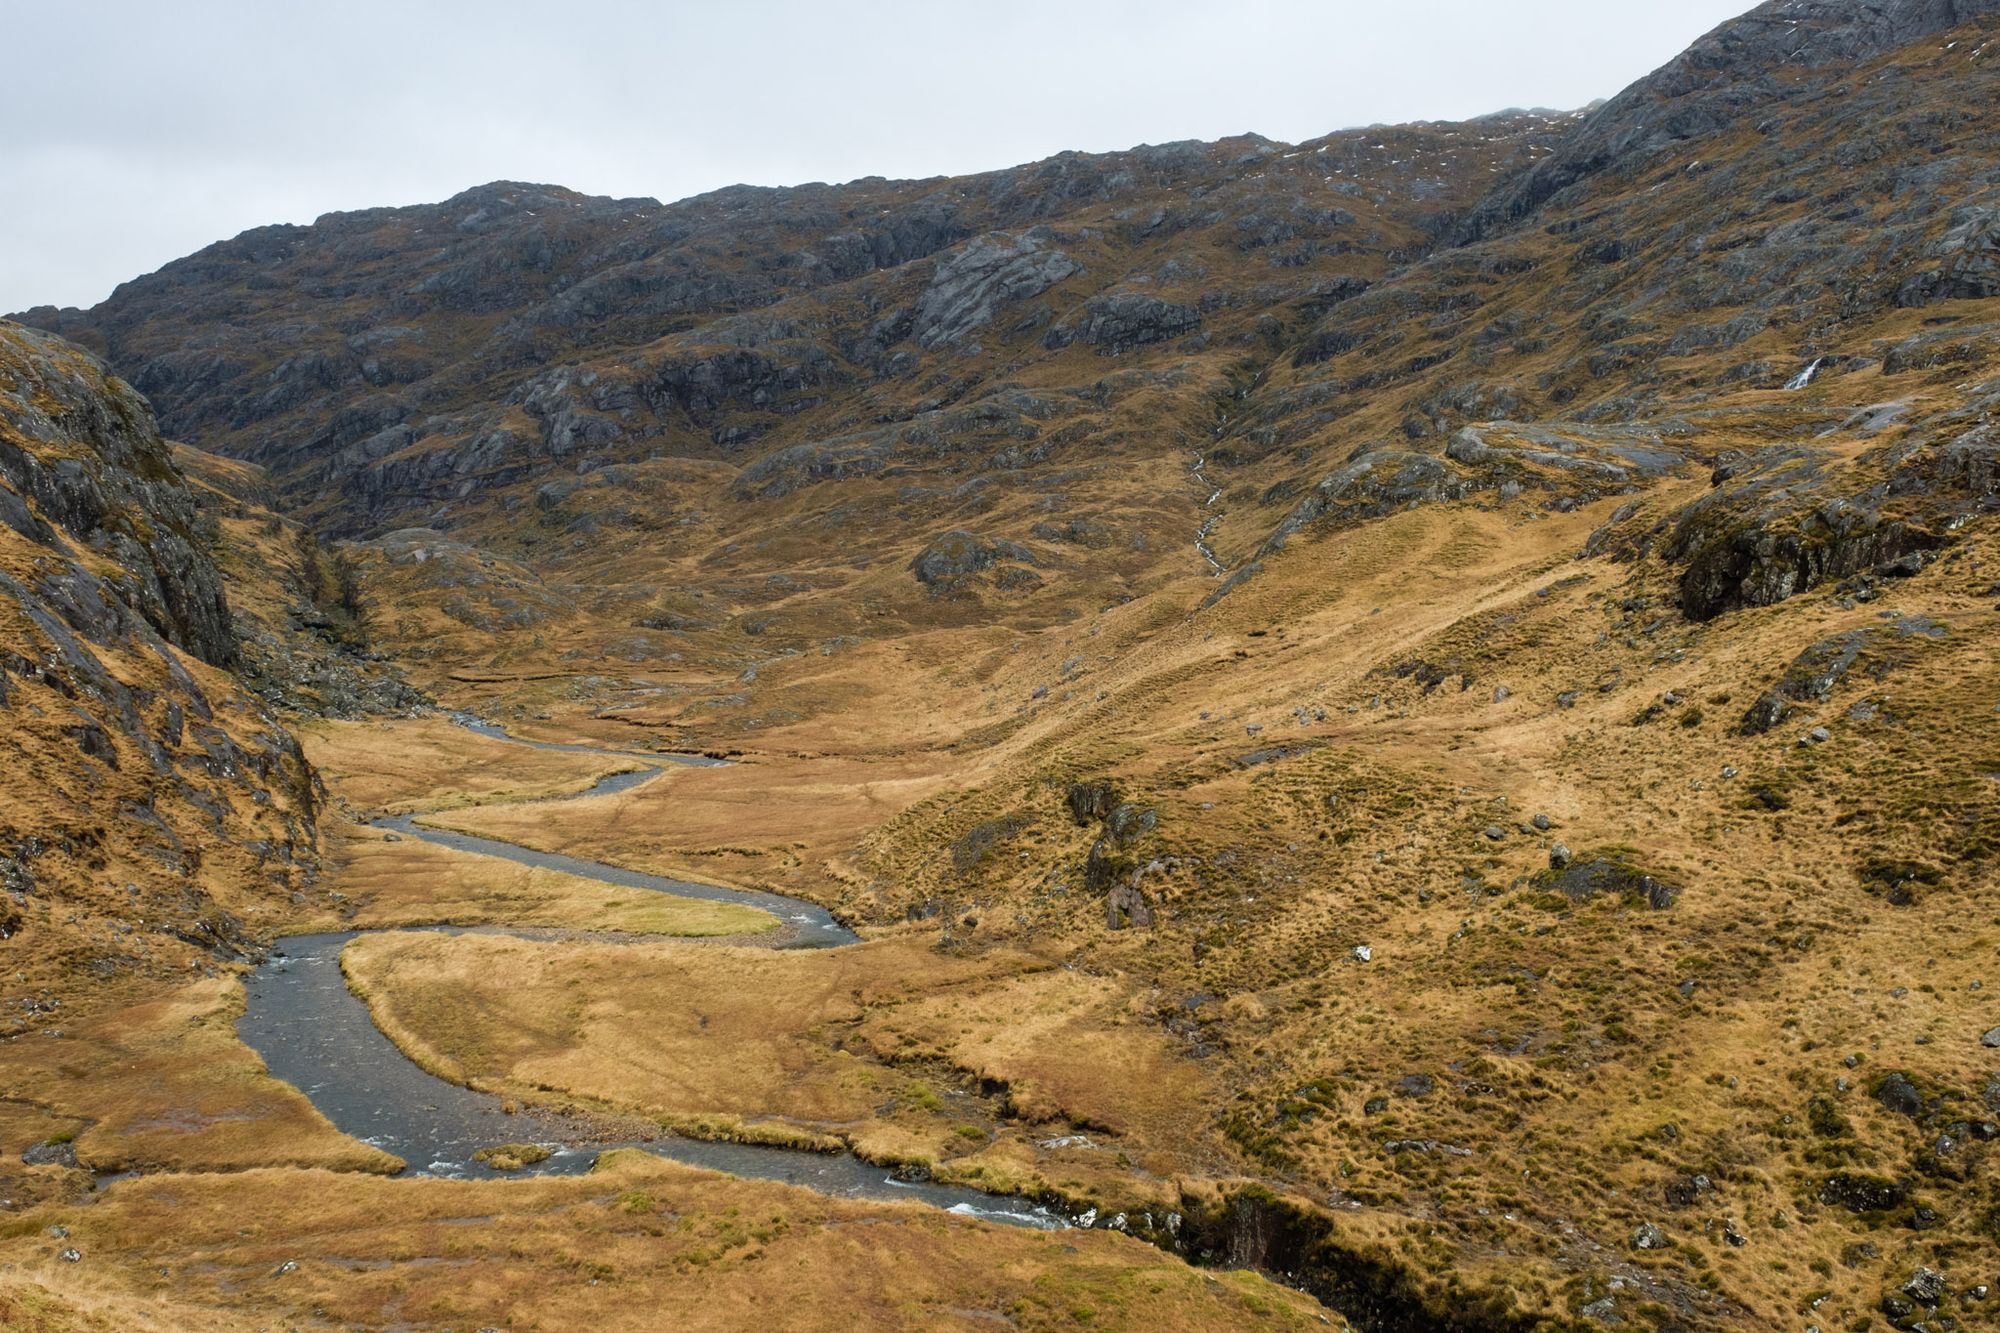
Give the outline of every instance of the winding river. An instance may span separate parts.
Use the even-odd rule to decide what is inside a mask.
[[[921,1201],[958,1214],[1040,1229],[1066,1228],[1067,1220],[1031,1202],[923,1182],[904,1181],[852,1155],[664,1137],[609,1145],[591,1140],[589,1129],[537,1111],[508,1116],[499,1097],[439,1079],[414,1063],[376,1027],[365,1003],[350,991],[339,966],[340,951],[362,931],[289,936],[276,941],[268,959],[246,978],[247,1000],[238,1035],[262,1056],[272,1076],[294,1084],[340,1130],[404,1159],[409,1174],[471,1178],[502,1175],[473,1157],[478,1148],[514,1142],[537,1142],[552,1154],[526,1172],[578,1173],[590,1169],[599,1151],[611,1146],[633,1146],[689,1164],[738,1176],[800,1185],[836,1197]],[[821,906],[781,895],[699,884],[424,826],[409,814],[376,820],[376,826],[465,853],[488,856],[627,888],[743,904],[773,914],[780,922],[766,948],[826,948],[855,943],[858,938]],[[490,723],[458,714],[454,720],[482,734],[526,746],[642,762],[644,769],[610,775],[581,793],[546,800],[576,800],[624,792],[661,774],[663,761],[708,767],[723,761],[691,756],[617,754],[592,747],[521,740]],[[485,927],[428,927],[443,932],[537,933]]]

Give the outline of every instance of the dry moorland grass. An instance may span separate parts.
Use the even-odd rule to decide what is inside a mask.
[[[343,966],[384,1030],[423,1066],[452,1080],[527,1099],[583,1100],[617,1112],[641,1113],[688,1132],[813,1141],[830,1133],[875,1161],[920,1163],[942,1178],[1018,1194],[1057,1188],[1077,1199],[1150,1197],[1130,1176],[1135,1163],[1161,1178],[1200,1169],[1230,1171],[1235,1163],[1210,1142],[1208,1122],[1220,1094],[1207,1073],[1155,1030],[1129,983],[1053,970],[1042,960],[995,950],[960,958],[908,937],[829,951],[782,953],[659,944],[550,943],[476,936],[384,935],[356,940],[343,954]]]
[[[1973,1270],[1991,1240],[1975,1219],[1945,1244],[1821,1204],[1821,1183],[1838,1168],[1901,1176],[1978,1213],[1990,1196],[1933,1151],[1955,1117],[1990,1117],[1996,1086],[1977,1041],[1995,1020],[1989,997],[1996,921],[1976,882],[1937,868],[1990,846],[2000,815],[1991,775],[1996,644],[1990,554],[1981,541],[1860,608],[1826,592],[1698,626],[1659,610],[1656,572],[1572,557],[1609,505],[1551,519],[1445,510],[1404,515],[1302,549],[1187,628],[1171,628],[1124,657],[1117,614],[1104,616],[1105,661],[1067,709],[1028,707],[1007,763],[983,787],[919,803],[876,835],[845,905],[864,916],[934,893],[947,904],[934,929],[970,948],[986,935],[958,914],[1074,942],[1077,969],[1150,980],[1153,1023],[1211,1051],[1235,1093],[1211,1104],[1234,1147],[1262,1174],[1400,1214],[1453,1218],[1453,1227],[1402,1244],[1428,1268],[1475,1272],[1479,1243],[1541,1257],[1503,1279],[1526,1307],[1573,1311],[1616,1274],[1658,1300],[1728,1319],[1800,1308],[1800,1271],[1825,1309],[1868,1309],[1897,1271],[1925,1261]],[[1067,780],[1099,775],[1160,814],[1161,834],[1143,853],[1181,864],[1145,882],[1160,919],[1152,930],[1104,931],[1101,899],[1075,892],[1095,829],[1076,829],[1060,801]],[[1738,735],[1743,712],[1808,645],[1863,628],[1877,634],[1885,666],[1866,668],[1762,737]],[[1575,904],[1535,884],[1555,842],[1638,865],[1684,889],[1665,912],[1612,896]],[[953,1046],[965,1067],[1020,1041],[1012,1022],[964,1008]],[[1888,863],[1935,880],[1899,906],[1867,868]],[[1914,1080],[1927,1109],[1906,1115],[1874,1098],[1891,1072]],[[1624,1242],[1643,1221],[1664,1225],[1675,1247],[1635,1257]],[[1668,1202],[1667,1185],[1702,1175],[1713,1188],[1690,1209]],[[994,848],[969,867],[950,852],[990,829]],[[1404,662],[1443,668],[1443,688],[1424,688]],[[1025,701],[1032,663],[1002,678]]]
[[[940,1062],[982,1081],[1005,1084],[1010,1115],[1031,1124],[1081,1127],[1107,1138],[1156,1169],[1197,1157],[1219,1090],[1208,1072],[1156,1029],[1129,980],[1049,970],[952,991],[933,991],[907,1004],[871,1010],[857,1038],[885,1060],[919,1056]]]
[[[1212,1329],[1322,1327],[1323,1310],[1309,1298],[1247,1273],[1202,1273],[1142,1243],[1107,1232],[1035,1233],[970,1222],[919,1205],[840,1202],[781,1185],[744,1181],[621,1150],[588,1175],[501,1182],[391,1181],[319,1171],[253,1170],[226,1176],[157,1176],[124,1182],[89,1203],[47,1205],[19,1215],[0,1229],[0,1323],[11,1329],[156,1329],[268,1327],[272,1322],[331,1321],[342,1326],[555,1329],[688,1329],[1014,1328]],[[56,1258],[65,1246],[82,1252],[76,1264]]]
[[[463,853],[404,836],[393,842],[380,830],[349,825],[339,830],[332,847],[333,880],[348,902],[331,928],[373,929],[432,924],[529,926],[596,932],[708,937],[750,935],[769,930],[779,924],[768,912],[734,903],[704,900],[617,886],[491,857]]]
[[[365,722],[315,721],[297,728],[308,757],[339,798],[355,809],[397,814],[448,809],[476,804],[535,800],[580,792],[607,775],[635,770],[639,762],[627,757],[538,750],[476,733],[440,717]]]
[[[829,892],[823,864],[853,849],[866,834],[912,803],[938,790],[945,776],[966,762],[920,751],[895,758],[870,754],[801,754],[778,751],[719,768],[675,768],[631,791],[562,807],[559,813],[532,806],[498,805],[455,809],[425,818],[426,824],[668,875],[761,884],[823,900]],[[843,715],[842,727],[862,726],[868,713],[898,709],[895,699],[883,698]]]
[[[0,1157],[17,1171],[22,1150],[57,1134],[73,1133],[79,1161],[97,1171],[130,1169],[227,1171],[262,1165],[291,1164],[354,1171],[395,1171],[399,1160],[336,1131],[297,1089],[269,1077],[255,1053],[238,1040],[234,1026],[243,1009],[242,986],[233,978],[201,979],[127,1004],[112,1004],[65,1027],[61,1038],[15,1041],[0,1064],[0,1100],[33,1110],[34,1114],[7,1121]]]
[[[940,1109],[918,1074],[872,1062],[845,1048],[865,1014],[914,1002],[929,991],[956,990],[1039,966],[1032,958],[995,953],[974,961],[934,957],[917,942],[891,941],[833,950],[788,952],[656,943],[543,942],[481,936],[379,935],[358,939],[343,953],[343,967],[382,1027],[423,1065],[451,1079],[532,1099],[552,1092],[685,1124],[717,1116],[747,1120],[778,1116],[814,1130],[857,1124],[899,1105],[925,1116]]]
[[[900,945],[838,965],[931,982],[941,961],[1026,945],[1069,969],[990,973],[896,1005],[842,1005],[774,1025],[743,1049],[760,1077],[739,1084],[721,1042],[676,1066],[733,1114],[854,1113],[840,1133],[872,1157],[931,1162],[943,1178],[1096,1197],[1150,1198],[1142,1171],[1255,1175],[1367,1210],[1340,1223],[1358,1237],[1378,1218],[1447,1219],[1383,1242],[1421,1269],[1490,1279],[1524,1308],[1561,1316],[1625,1280],[1646,1300],[1719,1320],[1773,1318],[1802,1304],[1799,1272],[1828,1310],[1869,1308],[1898,1268],[1946,1260],[1933,1239],[1818,1203],[1820,1183],[1838,1169],[1926,1179],[1927,1121],[1885,1110],[1871,1095],[1887,1072],[1906,1071],[1948,1118],[1979,1114],[1994,932],[1971,885],[1947,883],[1897,907],[1861,882],[1864,862],[1935,859],[1940,837],[1970,847],[1993,822],[1995,630],[1983,544],[1857,608],[1824,593],[1699,625],[1660,611],[1661,573],[1575,554],[1614,504],[1555,515],[1451,507],[1405,513],[1289,551],[1221,604],[1188,620],[1136,602],[998,650],[987,630],[939,630],[908,645],[926,664],[929,714],[982,743],[909,755],[900,782],[850,794],[815,775],[882,773],[881,758],[831,754],[834,729],[810,716],[769,734],[752,764],[688,772],[605,803],[454,812],[447,821],[523,842],[668,869],[747,829],[745,867],[790,890],[832,900]],[[516,1080],[632,1105],[630,1018],[520,1036],[476,1012],[497,990],[461,963],[448,986],[409,967],[370,986],[424,1044],[458,1040]],[[1098,829],[1076,827],[1061,802],[1068,781],[1103,775],[1159,814],[1154,928],[1111,932],[1079,872]],[[790,1068],[817,1094],[832,1032],[871,1067],[920,1070],[953,1117],[984,1133],[963,1143],[906,1109],[760,1097]],[[1761,737],[1737,735],[1743,711],[1806,646],[1853,629],[1876,629],[1892,657]],[[1684,891],[1666,912],[1612,897],[1575,904],[1534,884],[1554,842],[1641,866]],[[722,968],[624,992],[635,1014],[667,995],[683,1027],[743,984]],[[569,964],[531,963],[530,945],[515,953],[545,1013],[557,1011]],[[1636,1255],[1626,1242],[1642,1221],[1664,1226],[1674,1247]],[[1689,1209],[1668,1203],[1667,1185],[1702,1175],[1712,1190]],[[1648,503],[1664,508],[1701,492],[1694,480],[1664,482]],[[1095,1149],[1037,1147],[1053,1128],[1085,1130]],[[1840,1109],[1831,1140],[1807,1128],[1821,1099]],[[1426,688],[1405,662],[1444,670],[1442,688]],[[1942,635],[1896,631],[1921,616],[1947,626]],[[894,697],[866,703],[893,728]],[[1835,742],[1800,743],[1821,722]]]

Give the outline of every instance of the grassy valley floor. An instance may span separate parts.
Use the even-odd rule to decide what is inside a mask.
[[[478,1182],[376,1178],[398,1162],[335,1131],[293,1088],[271,1080],[233,1032],[243,986],[226,970],[154,996],[137,983],[75,1001],[63,1033],[11,1051],[0,1125],[8,1168],[0,1240],[0,1323],[9,1329],[256,1328],[299,1320],[368,1326],[565,1328],[742,1327],[748,1319],[783,1329],[974,1327],[1321,1327],[1330,1316],[1316,1300],[1245,1272],[1205,1273],[1142,1241],[1103,1231],[1038,1234],[954,1218],[922,1205],[838,1203],[795,1188],[716,1175],[625,1149],[582,1178]],[[336,803],[356,818],[330,828],[330,891],[285,930],[365,930],[343,962],[386,1030],[428,1068],[529,1102],[634,1114],[695,1134],[814,1146],[846,1140],[886,1164],[967,1159],[998,1139],[991,1106],[917,1066],[823,1045],[869,1012],[936,995],[930,988],[1030,977],[1050,965],[1027,954],[937,960],[915,939],[806,953],[646,941],[660,936],[754,938],[771,918],[738,905],[666,897],[454,852],[355,822],[374,811],[444,810],[475,801],[536,801],[553,828],[568,795],[628,761],[528,750],[431,719],[313,727],[307,743]],[[1001,1189],[1040,1180],[1018,1143],[957,1177]],[[541,926],[540,939],[395,933],[392,927],[435,923]],[[93,1189],[93,1172],[139,1171]]]

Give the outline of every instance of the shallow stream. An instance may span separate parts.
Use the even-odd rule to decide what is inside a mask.
[[[838,1197],[922,1201],[955,1213],[1043,1229],[1067,1227],[1066,1219],[1030,1201],[901,1179],[852,1155],[664,1137],[613,1145],[593,1141],[586,1127],[569,1129],[562,1118],[539,1112],[507,1115],[499,1097],[445,1081],[420,1068],[376,1027],[366,1004],[349,989],[339,966],[340,952],[362,931],[290,936],[277,941],[269,958],[246,979],[247,1009],[238,1024],[239,1036],[262,1056],[273,1076],[296,1085],[338,1129],[404,1159],[410,1174],[474,1178],[506,1175],[473,1158],[478,1148],[529,1141],[551,1149],[548,1160],[523,1168],[526,1173],[578,1173],[589,1169],[598,1152],[612,1146],[633,1146],[689,1164],[748,1178],[782,1181]],[[820,948],[849,945],[859,939],[821,906],[781,895],[693,883],[466,834],[428,828],[407,814],[378,820],[376,826],[446,847],[614,885],[759,908],[779,918],[769,947]],[[552,800],[579,800],[625,792],[659,775],[661,761],[710,766],[721,761],[696,757],[616,755],[592,747],[521,741],[490,723],[462,717],[455,719],[483,734],[539,748],[633,759],[647,767],[606,777],[584,792]],[[459,933],[475,928],[434,927]]]

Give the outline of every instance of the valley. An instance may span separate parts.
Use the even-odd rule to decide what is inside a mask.
[[[517,182],[244,233],[127,283],[93,309],[34,307],[0,326],[0,1327],[40,1330],[155,1328],[877,1328],[1832,1329],[1985,1327],[2000,1304],[2000,536],[2000,8],[1984,0],[1772,0],[1593,108],[1077,154],[976,176],[722,191],[666,205]]]

